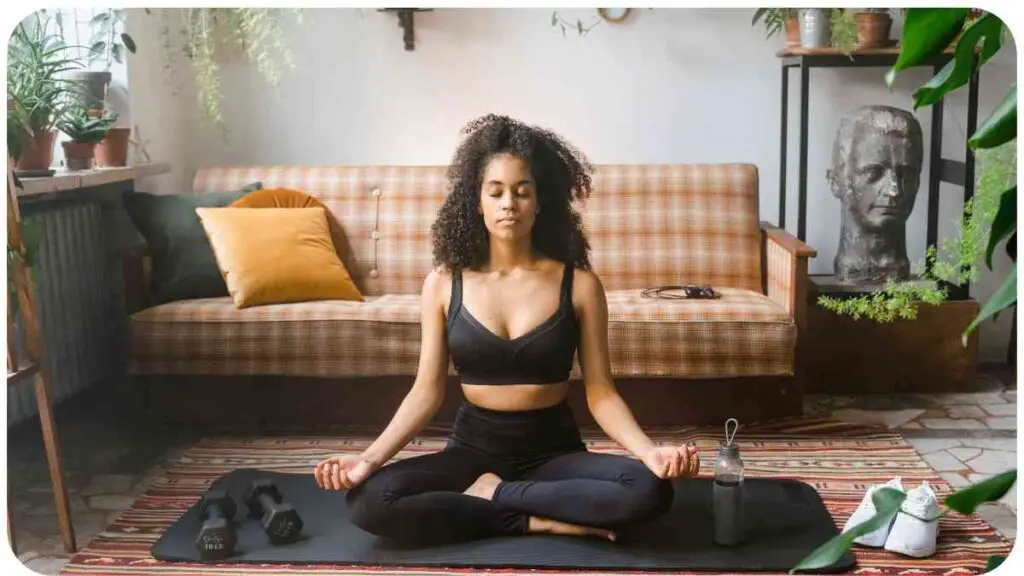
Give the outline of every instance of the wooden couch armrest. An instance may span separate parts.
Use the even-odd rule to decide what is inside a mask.
[[[761,222],[763,272],[762,277],[764,292],[770,299],[783,306],[795,320],[799,332],[806,326],[808,278],[808,259],[817,255],[817,251],[785,230],[767,222]]]
[[[150,261],[148,248],[145,244],[135,247],[126,252],[122,259],[122,264],[124,283],[126,311],[129,316],[147,307],[149,302]]]
[[[818,254],[816,250],[793,235],[786,230],[778,227],[766,221],[761,221],[761,230],[774,242],[787,251],[797,257],[814,257]]]

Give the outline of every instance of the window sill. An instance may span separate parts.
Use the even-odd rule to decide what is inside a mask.
[[[113,183],[133,180],[163,174],[170,172],[170,165],[166,163],[147,163],[123,167],[99,168],[73,172],[60,169],[52,176],[35,178],[19,178],[23,188],[18,190],[18,197],[32,197]]]

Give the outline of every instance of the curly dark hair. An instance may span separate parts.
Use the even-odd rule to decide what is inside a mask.
[[[469,122],[460,133],[466,137],[456,151],[447,172],[450,190],[431,229],[435,266],[443,265],[450,270],[479,267],[485,264],[489,255],[489,233],[478,211],[483,173],[490,158],[497,154],[508,153],[524,160],[528,165],[536,184],[540,212],[535,220],[531,235],[533,247],[550,258],[583,269],[590,269],[589,252],[591,247],[584,234],[581,217],[572,205],[572,200],[583,200],[591,195],[591,166],[580,151],[551,131],[526,124],[505,116],[490,114]]]

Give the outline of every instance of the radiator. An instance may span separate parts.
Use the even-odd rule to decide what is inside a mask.
[[[98,203],[89,202],[40,209],[36,214],[23,209],[24,222],[37,222],[42,236],[33,273],[37,288],[36,301],[40,323],[49,358],[51,396],[55,404],[93,385],[103,378],[108,362],[107,342],[110,314],[106,275],[106,259],[101,208]],[[37,411],[33,382],[31,378],[17,386],[8,388],[8,427],[36,415]],[[18,322],[19,350],[24,350],[24,340]]]

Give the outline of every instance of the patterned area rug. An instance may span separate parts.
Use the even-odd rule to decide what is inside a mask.
[[[308,474],[323,457],[337,453],[358,453],[374,439],[374,431],[349,429],[330,434],[283,434],[253,438],[219,437],[205,439],[168,467],[167,474],[84,549],[73,557],[61,574],[299,574],[443,574],[476,572],[469,569],[382,568],[329,565],[182,564],[158,562],[148,552],[165,529],[199,498],[213,480],[234,469],[244,467]],[[742,427],[737,437],[749,476],[801,479],[817,489],[840,528],[861,500],[867,487],[900,474],[908,490],[926,479],[941,497],[952,490],[900,436],[887,429],[805,418]],[[878,549],[855,547],[856,567],[849,573],[888,575],[984,574],[987,558],[993,554],[1009,554],[1012,544],[976,514],[968,517],[953,513],[941,519],[938,552],[929,559],[913,559]],[[704,475],[710,475],[718,443],[723,439],[723,429],[691,428],[647,430],[656,442],[695,443],[701,448]],[[398,459],[438,450],[443,446],[445,430],[429,429],[398,455]],[[591,451],[622,453],[601,431],[584,430]],[[584,572],[539,570],[530,573],[579,574]]]

